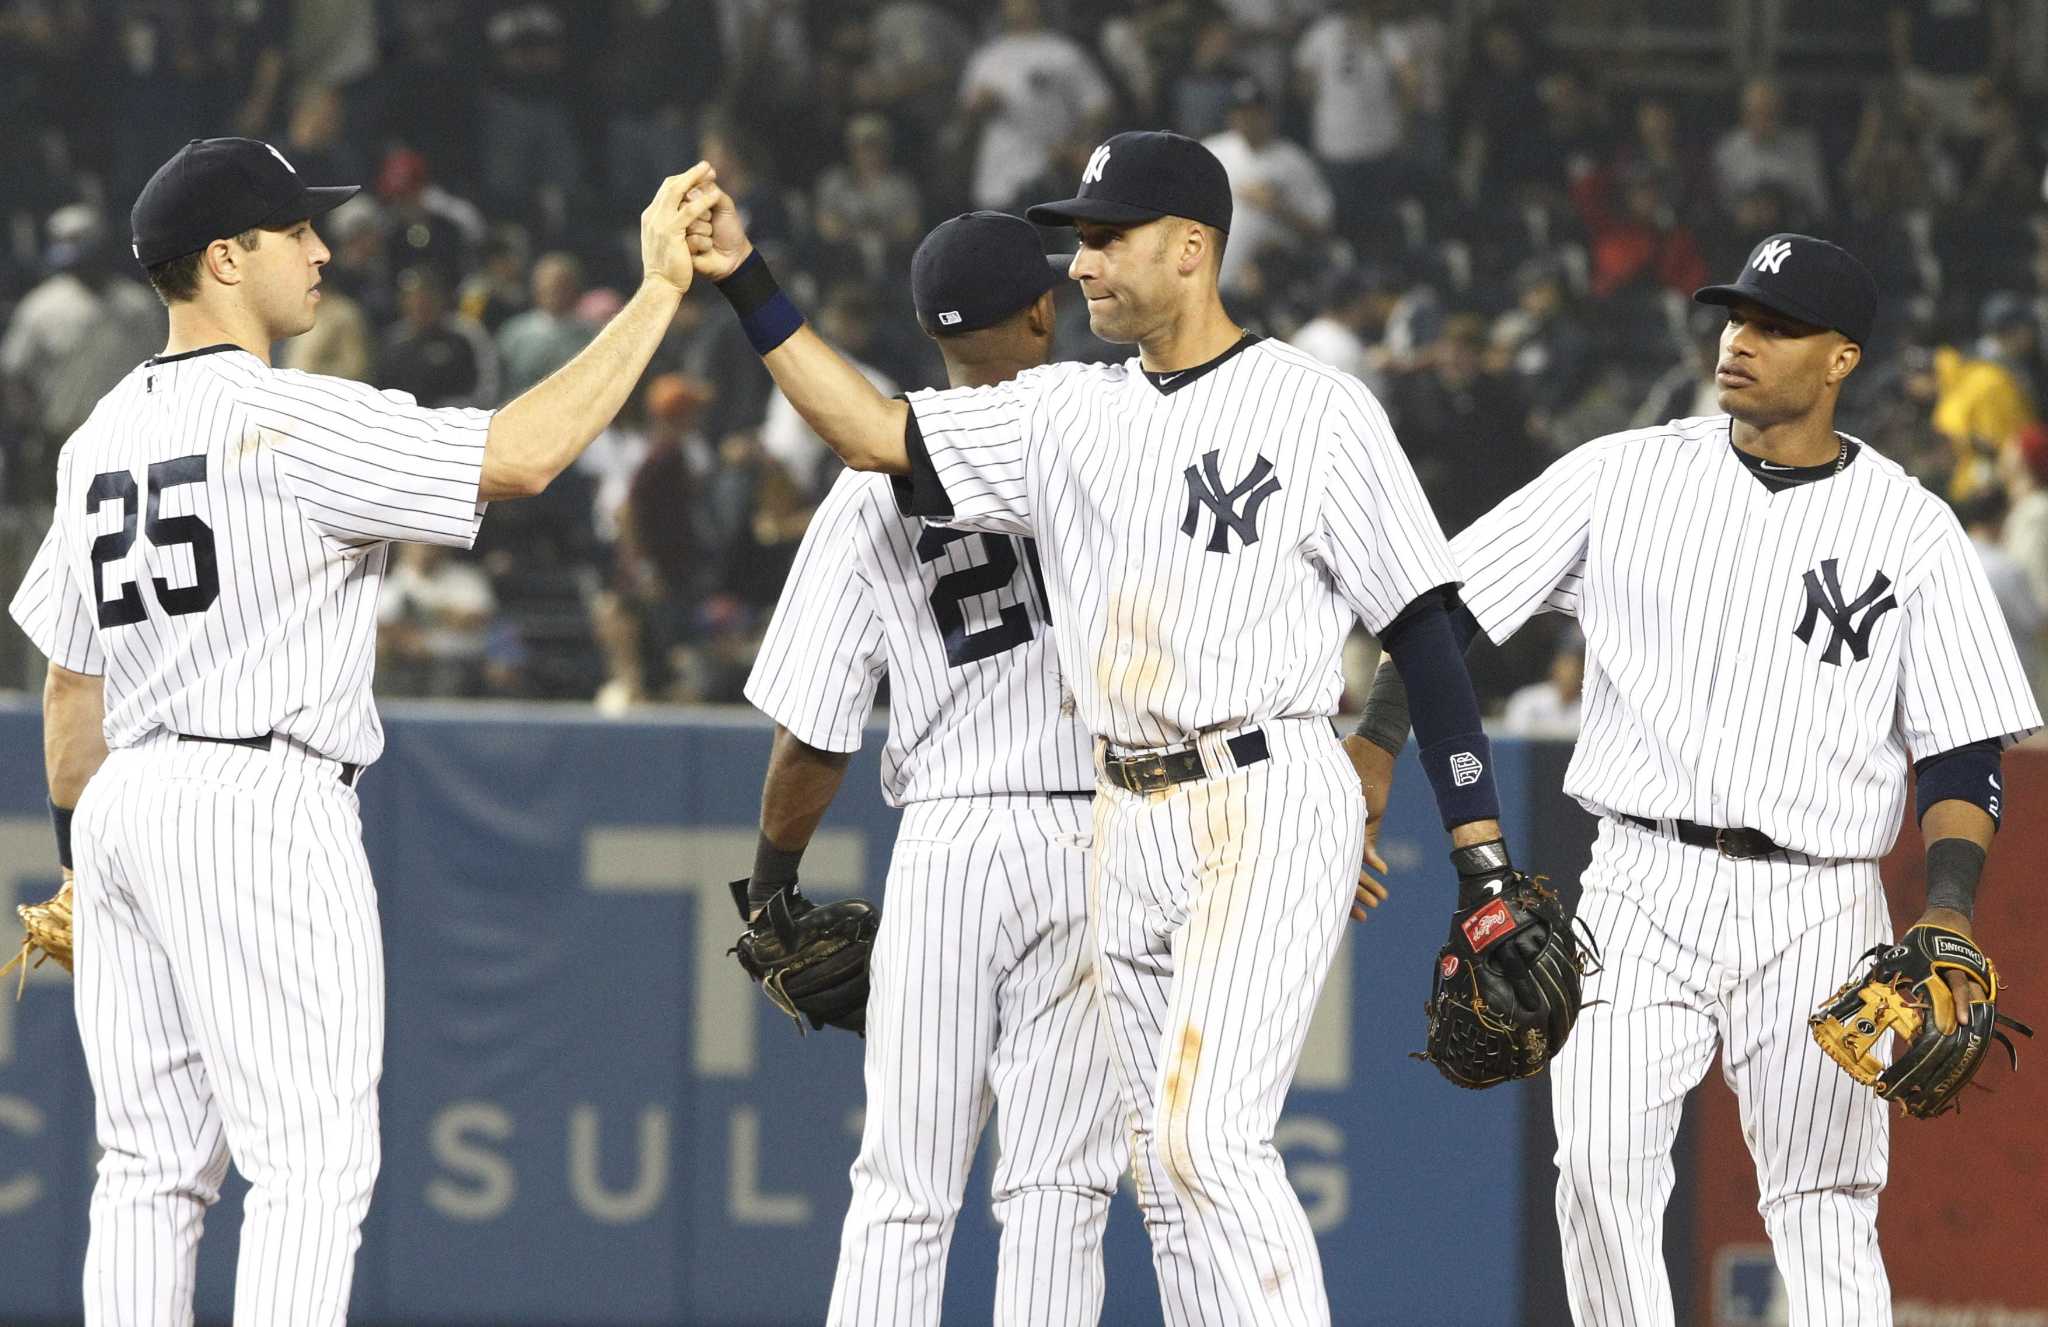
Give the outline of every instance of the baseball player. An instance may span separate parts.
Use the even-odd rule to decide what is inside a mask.
[[[1000,383],[884,398],[807,328],[747,240],[728,200],[692,236],[701,275],[716,279],[785,394],[851,467],[893,474],[904,508],[964,530],[1037,539],[1061,673],[1096,744],[1091,926],[1137,1182],[1169,1323],[1328,1323],[1317,1246],[1272,1138],[1357,881],[1364,819],[1358,779],[1328,721],[1340,693],[1339,651],[1355,616],[1429,684],[1415,708],[1460,870],[1480,877],[1507,869],[1487,748],[1444,601],[1455,575],[1440,531],[1376,400],[1355,380],[1283,344],[1244,333],[1219,302],[1215,276],[1232,215],[1227,177],[1208,149],[1176,134],[1120,133],[1092,153],[1077,197],[1031,210],[1034,221],[1076,226],[1081,247],[1071,263],[1098,336],[1139,346],[1137,357],[1118,365],[1051,364]]]
[[[308,186],[269,143],[228,137],[190,142],[155,173],[132,208],[133,251],[170,310],[169,344],[106,395],[60,453],[55,520],[10,609],[50,662],[44,709],[48,776],[60,863],[75,875],[76,1011],[96,1103],[99,1162],[83,1281],[88,1324],[189,1324],[198,1238],[231,1156],[248,1181],[234,1320],[241,1326],[341,1323],[379,1154],[377,1107],[384,1015],[381,941],[353,786],[383,746],[371,692],[377,597],[391,540],[471,545],[486,501],[539,493],[613,417],[661,338],[693,274],[683,229],[710,205],[684,196],[712,176],[706,165],[666,181],[641,218],[643,285],[577,359],[501,411],[419,408],[406,395],[270,366],[271,345],[314,326],[327,251],[312,222],[357,190]]]
[[[1102,1233],[1125,1155],[1086,919],[1086,865],[1094,791],[1089,741],[1057,676],[1036,545],[1010,534],[966,534],[901,517],[882,476],[843,471],[809,527],[745,692],[777,724],[749,902],[755,910],[796,880],[798,860],[836,790],[886,672],[891,715],[882,776],[889,803],[905,808],[871,969],[865,1056],[867,1111],[829,1315],[829,1324],[938,1324],[949,1242],[980,1133],[994,1103],[1001,1146],[992,1195],[1001,1233],[994,1321],[1019,1324],[1094,1324],[1103,1301]],[[918,320],[939,345],[953,386],[991,387],[1044,363],[1052,346],[1054,274],[1031,224],[997,212],[976,212],[947,221],[925,239],[911,262]]]
[[[1870,274],[1845,250],[1806,235],[1778,234],[1758,244],[1736,282],[1699,290],[1696,300],[1728,309],[1715,376],[1722,413],[1599,438],[1568,455],[1452,541],[1464,579],[1462,632],[1504,641],[1540,610],[1575,615],[1586,636],[1584,723],[1563,787],[1601,819],[1580,913],[1601,947],[1604,968],[1587,982],[1585,1018],[1551,1074],[1560,1174],[1556,1203],[1572,1311],[1580,1325],[1675,1322],[1660,1238],[1682,1105],[1719,1050],[1757,1170],[1761,1206],[1796,1325],[1889,1324],[1892,1306],[1874,1222],[1889,1155],[1886,1108],[1829,1062],[1807,1033],[1807,1017],[1890,928],[1877,863],[1897,839],[1911,759],[1927,856],[1926,923],[1968,937],[1974,892],[2000,812],[1999,751],[2041,725],[2012,641],[1965,534],[1945,505],[1886,458],[1832,428],[1836,402],[1870,332],[1879,295]],[[1396,666],[1378,679],[1361,731],[1376,745],[1367,781],[1384,790],[1404,728]]]

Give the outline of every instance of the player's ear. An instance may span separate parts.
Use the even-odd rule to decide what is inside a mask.
[[[1828,370],[1827,381],[1830,385],[1840,384],[1860,363],[1862,352],[1859,344],[1842,337],[1835,350]]]
[[[1176,270],[1181,277],[1192,275],[1210,262],[1210,238],[1205,229],[1200,223],[1189,221],[1182,223],[1184,230],[1177,257]]]
[[[1031,333],[1038,338],[1050,337],[1056,322],[1055,291],[1048,288],[1028,309],[1028,326]]]
[[[210,243],[202,253],[202,265],[216,280],[226,285],[238,285],[242,277],[239,262],[240,254],[244,251],[233,240],[217,239]]]

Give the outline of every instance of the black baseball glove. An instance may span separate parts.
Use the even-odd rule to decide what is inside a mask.
[[[1431,997],[1424,1009],[1428,1018],[1427,1049],[1414,1057],[1433,1063],[1449,1082],[1477,1090],[1540,1073],[1561,1047],[1576,1022],[1582,1003],[1582,977],[1597,969],[1597,953],[1559,897],[1541,879],[1514,870],[1502,843],[1496,841],[1453,851],[1459,870],[1459,897],[1446,942],[1438,953]]]
[[[800,1033],[807,1018],[814,1029],[834,1025],[864,1036],[870,960],[879,921],[878,911],[864,899],[845,899],[817,906],[792,884],[775,893],[729,952],[775,1005],[796,1020]],[[730,886],[743,921],[748,918],[748,880],[742,878]]]
[[[1861,957],[1870,966],[1849,980],[1808,1021],[1818,1045],[1853,1077],[1916,1118],[1929,1118],[1960,1107],[1957,1098],[1978,1072],[1994,1039],[2004,1045],[2013,1068],[2017,1069],[2017,1052],[2005,1029],[2031,1037],[2032,1030],[1996,1009],[2000,985],[1995,967],[1970,938],[1946,928],[1921,923],[1910,928],[1897,943],[1875,947]],[[1959,1008],[1945,975],[1950,969],[1965,973],[1983,988],[1987,995]],[[1894,1031],[1903,1049],[1888,1067],[1874,1051],[1886,1031]],[[1953,1031],[1941,1032],[1935,1011],[1949,1013]]]

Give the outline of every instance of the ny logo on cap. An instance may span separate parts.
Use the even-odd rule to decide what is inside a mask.
[[[1107,145],[1103,145],[1095,149],[1085,167],[1081,181],[1082,186],[1098,182],[1103,178],[1104,170],[1109,159],[1111,148]]]
[[[1775,274],[1779,273],[1792,248],[1789,240],[1778,239],[1768,241],[1761,245],[1752,259],[1751,265],[1758,270]]]

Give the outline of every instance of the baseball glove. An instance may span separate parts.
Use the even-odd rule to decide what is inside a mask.
[[[1597,969],[1598,953],[1557,894],[1540,878],[1513,870],[1489,878],[1461,879],[1458,908],[1437,959],[1432,994],[1425,1008],[1428,1022],[1426,1050],[1413,1056],[1436,1065],[1445,1078],[1459,1087],[1480,1089],[1541,1073],[1574,1027],[1582,1002],[1582,978]]]
[[[2004,1045],[2013,1068],[2017,1068],[2017,1052],[2005,1028],[2031,1038],[2032,1029],[1997,1011],[1999,982],[1995,966],[1970,938],[1944,927],[1924,924],[1912,926],[1897,943],[1873,948],[1861,957],[1869,966],[1842,986],[1808,1021],[1821,1049],[1856,1079],[1915,1118],[1929,1118],[1960,1107],[1957,1098],[1979,1070],[1994,1039]],[[1953,969],[1974,978],[1988,994],[1959,1009],[1944,974]],[[1874,1051],[1887,1031],[1895,1031],[1904,1049],[1888,1067]],[[1937,1014],[1948,1014],[1955,1030],[1944,1034],[1938,1029]]]
[[[796,1021],[800,1033],[807,1018],[813,1028],[837,1026],[864,1036],[870,960],[879,921],[878,911],[864,899],[846,899],[817,906],[791,884],[773,896],[730,951],[773,1003]],[[744,921],[748,912],[748,880],[742,879],[730,885]]]
[[[6,965],[0,965],[0,977],[19,964],[21,970],[17,992],[17,1000],[23,992],[28,971],[48,960],[54,960],[68,972],[73,968],[73,885],[67,880],[56,895],[42,903],[21,905],[16,909],[26,931],[19,951]]]

